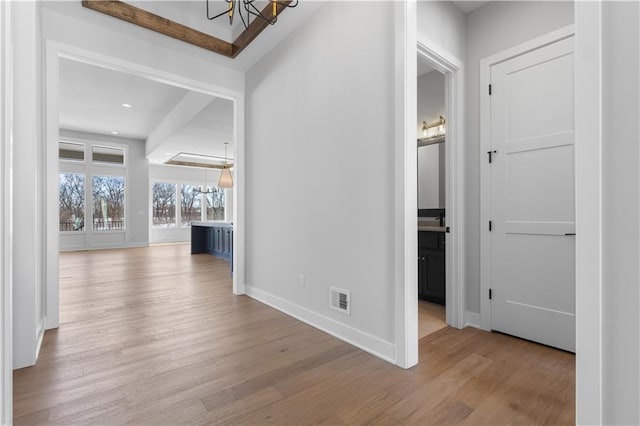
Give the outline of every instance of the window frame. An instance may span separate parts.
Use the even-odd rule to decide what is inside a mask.
[[[149,188],[149,222],[151,231],[168,232],[174,230],[185,230],[190,228],[192,224],[182,225],[182,214],[181,210],[182,204],[182,194],[180,190],[180,185],[189,185],[200,188],[213,187],[217,185],[201,185],[203,184],[192,180],[159,178],[151,178]],[[157,183],[168,184],[172,184],[176,186],[176,227],[157,227],[153,226],[153,185]],[[227,203],[228,193],[227,189],[223,188],[225,195],[225,208],[224,219],[209,221],[206,216],[206,194],[200,192],[201,202],[201,212],[199,221],[206,222],[218,222],[222,223],[227,222]]]
[[[83,231],[58,231],[60,235],[83,235],[87,237],[94,234],[102,235],[111,234],[128,234],[128,229],[130,218],[130,214],[128,206],[130,198],[128,161],[129,155],[129,148],[127,144],[86,138],[66,137],[58,137],[58,144],[65,143],[80,144],[84,145],[84,160],[60,159],[58,153],[59,167],[58,173],[81,173],[85,175],[85,225]],[[93,230],[94,211],[93,194],[93,176],[119,176],[124,178],[124,203],[123,228],[116,230]],[[94,162],[92,156],[92,146],[122,149],[124,154],[123,164]]]
[[[149,205],[150,207],[150,213],[149,215],[151,228],[153,231],[160,230],[171,230],[180,229],[178,222],[180,214],[179,209],[180,211],[178,183],[172,180],[168,179],[154,179],[150,181],[150,187],[149,191],[150,199]],[[155,226],[153,222],[153,213],[154,209],[153,198],[153,188],[156,184],[173,185],[175,189],[175,202],[174,209],[175,207],[174,220],[174,226]]]

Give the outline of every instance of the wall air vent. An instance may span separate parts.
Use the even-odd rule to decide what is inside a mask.
[[[345,314],[350,315],[350,310],[351,306],[350,299],[350,292],[347,290],[341,289],[334,287],[330,287],[330,307],[335,310],[339,311]]]

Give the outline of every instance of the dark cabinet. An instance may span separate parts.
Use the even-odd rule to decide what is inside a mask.
[[[212,254],[220,257],[227,258],[231,258],[232,246],[232,238],[233,232],[231,227],[216,227],[212,227],[213,240],[212,242],[213,250]]]
[[[224,257],[231,257],[232,251],[233,233],[231,228],[227,227],[228,228],[223,228],[222,241],[222,253]]]
[[[205,247],[204,251],[207,253],[212,253],[213,251],[213,238],[212,233],[213,229],[211,228],[204,228],[205,238]]]
[[[204,226],[192,225],[191,230],[191,254],[204,253],[208,253],[231,260],[232,252],[233,228],[229,226]]]
[[[445,234],[441,232],[419,231],[418,234],[418,298],[440,304],[445,305]]]

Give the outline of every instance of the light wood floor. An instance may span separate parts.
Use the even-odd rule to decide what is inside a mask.
[[[422,338],[439,330],[447,326],[446,321],[446,315],[445,306],[421,300],[418,300],[418,337]]]
[[[66,253],[61,255],[61,327],[46,334],[37,366],[14,372],[14,424],[202,424],[421,424],[574,424],[574,355],[496,333],[444,328],[419,341],[421,364],[409,370],[400,369],[249,298],[232,295],[228,264],[209,255],[189,255],[189,245],[167,245],[136,249]]]

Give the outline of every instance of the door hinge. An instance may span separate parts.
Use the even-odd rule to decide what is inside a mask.
[[[492,229],[492,222],[490,219],[489,224],[489,230],[491,233]]]
[[[493,85],[489,84],[489,94],[491,97],[492,93],[492,86]]]
[[[491,151],[489,151],[487,152],[488,156],[489,163],[492,163],[492,158],[494,154],[497,154],[497,151],[495,150]]]
[[[489,299],[492,300],[492,289],[489,289]]]

